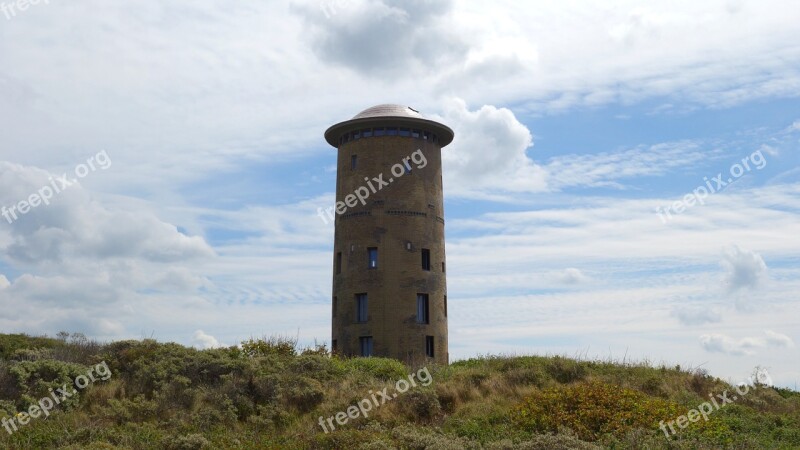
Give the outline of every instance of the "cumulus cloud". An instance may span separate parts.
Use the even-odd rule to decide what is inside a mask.
[[[733,246],[725,251],[721,264],[726,273],[724,279],[725,284],[730,293],[746,289],[752,289],[757,287],[763,283],[767,277],[767,265],[759,254]]]
[[[445,174],[448,178],[445,185],[449,195],[464,196],[474,195],[475,191],[482,190],[501,192],[541,192],[547,190],[546,172],[527,155],[527,150],[533,146],[533,138],[527,127],[518,121],[513,112],[507,109],[486,105],[474,111],[469,110],[465,102],[460,99],[453,99],[447,103],[442,120],[455,130],[455,139],[452,145],[443,151],[443,162]]]
[[[559,275],[559,279],[562,283],[571,285],[584,283],[590,279],[583,272],[578,269],[574,268],[568,268]]]
[[[737,356],[754,354],[758,349],[765,348],[784,348],[793,347],[794,343],[790,337],[767,330],[764,337],[747,337],[740,339],[736,339],[727,335],[721,334],[705,334],[700,337],[701,344],[704,349],[709,352],[723,353]]]
[[[407,76],[408,72],[430,71],[463,59],[470,48],[464,41],[463,34],[449,26],[447,18],[453,6],[450,0],[377,0],[375,1],[322,3],[322,9],[316,2],[296,6],[292,9],[306,19],[314,53],[323,61],[339,64],[364,74],[387,76],[398,78]]]
[[[683,324],[693,326],[720,322],[722,317],[720,313],[710,308],[692,307],[688,307],[684,308],[677,308],[672,311],[672,315],[678,319]]]
[[[201,330],[195,330],[193,337],[193,344],[203,349],[210,349],[219,348],[223,347],[216,338],[208,334]]]
[[[17,213],[17,219],[10,224],[6,218],[0,224],[10,228],[11,243],[4,249],[8,256],[20,262],[37,264],[45,262],[62,261],[71,258],[94,258],[101,259],[124,258],[138,258],[156,262],[174,262],[193,258],[213,256],[213,252],[203,239],[197,236],[190,237],[179,232],[175,226],[163,222],[148,211],[116,211],[106,208],[79,184],[74,184],[62,192],[55,194],[48,204],[41,204],[24,215]],[[0,205],[12,206],[38,192],[59,176],[38,168],[0,161]]]

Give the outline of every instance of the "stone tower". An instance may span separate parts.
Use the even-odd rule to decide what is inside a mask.
[[[453,141],[454,133],[448,126],[425,118],[413,108],[396,105],[378,105],[361,112],[352,119],[332,126],[325,133],[326,142],[338,149],[335,226],[332,316],[332,350],[347,356],[378,356],[395,358],[408,363],[432,361],[445,364],[449,362],[448,343],[446,270],[441,149]]]

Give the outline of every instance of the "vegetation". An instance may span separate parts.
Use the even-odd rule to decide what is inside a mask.
[[[659,421],[672,421],[707,400],[709,394],[734,389],[730,385],[703,372],[638,364],[575,360],[561,357],[486,357],[457,362],[448,366],[427,366],[434,383],[415,387],[357,419],[327,434],[319,424],[319,417],[329,418],[386,387],[393,393],[397,381],[420,369],[382,358],[344,359],[330,355],[324,346],[298,350],[295,341],[280,338],[252,339],[237,347],[201,351],[175,344],[144,340],[99,344],[79,335],[59,334],[56,338],[0,335],[0,418],[13,419],[57,387],[74,383],[75,378],[104,361],[113,375],[106,381],[98,381],[54,409],[49,417],[33,420],[11,436],[0,426],[0,448],[141,449],[283,448],[292,449],[639,449],[652,448],[697,449],[800,448],[800,392],[762,386],[667,439],[659,427]]]

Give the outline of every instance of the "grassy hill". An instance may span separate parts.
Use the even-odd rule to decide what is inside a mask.
[[[300,449],[576,449],[617,448],[730,449],[800,448],[800,393],[756,384],[743,394],[734,387],[701,371],[690,372],[679,368],[568,359],[563,357],[489,357],[461,361],[448,366],[407,367],[397,361],[379,358],[333,358],[324,347],[300,350],[288,339],[251,340],[238,347],[201,351],[175,344],[144,340],[101,344],[62,333],[57,338],[0,335],[0,442],[1,448],[147,449],[277,448]]]

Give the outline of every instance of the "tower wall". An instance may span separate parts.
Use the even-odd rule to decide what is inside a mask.
[[[339,144],[338,152],[336,200],[341,203],[361,187],[370,190],[366,203],[347,208],[344,214],[337,214],[335,222],[332,329],[336,352],[349,356],[361,356],[361,337],[372,336],[373,355],[389,357],[412,363],[430,360],[446,364],[449,359],[448,347],[446,267],[441,152],[441,143],[422,139],[424,130],[433,135],[433,130],[418,125],[420,138],[399,136],[366,137]],[[366,323],[357,321],[356,295],[367,293],[368,314]],[[418,294],[428,294],[428,324],[418,324]],[[369,248],[378,248],[377,268],[370,268]],[[391,169],[406,160],[412,170],[397,177],[398,168]],[[430,251],[430,271],[423,270],[423,248]],[[427,336],[433,336],[433,358],[428,356]],[[379,189],[379,182],[375,181],[382,174],[385,185]],[[369,128],[371,124],[360,122],[357,129]],[[339,254],[341,252],[341,273],[337,272]],[[380,125],[392,124],[383,118]],[[353,155],[358,159],[353,169]]]

